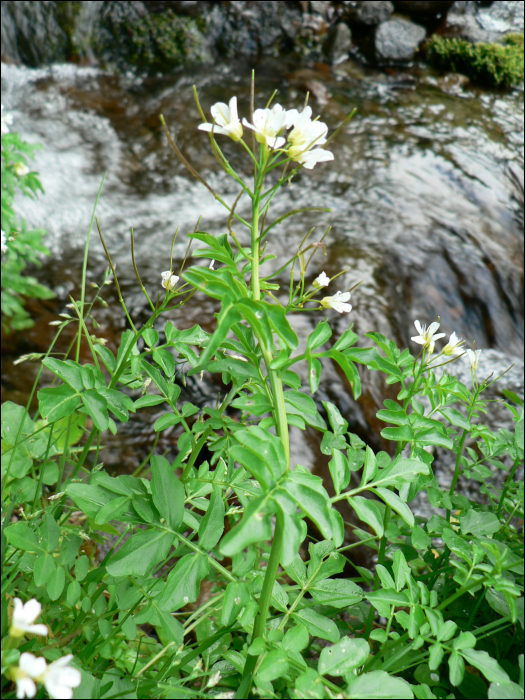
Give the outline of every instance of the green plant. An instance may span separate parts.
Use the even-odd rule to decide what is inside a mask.
[[[58,687],[80,698],[143,697],[409,698],[518,697],[523,690],[523,543],[518,521],[523,518],[523,484],[514,478],[523,458],[523,414],[518,396],[508,396],[516,430],[494,433],[480,421],[487,405],[482,395],[493,379],[478,380],[479,351],[468,350],[472,371],[471,389],[440,369],[463,352],[463,343],[453,332],[447,344],[435,354],[439,323],[416,326],[417,357],[377,332],[366,333],[370,347],[359,347],[351,326],[332,344],[330,324],[323,320],[308,337],[305,352],[297,354],[298,339],[287,317],[321,308],[350,313],[349,290],[317,300],[322,289],[333,282],[324,272],[311,281],[308,262],[323,242],[308,243],[308,233],[297,252],[266,275],[268,233],[293,211],[268,224],[272,197],[302,168],[331,160],[325,123],[311,120],[311,110],[251,109],[251,123],[238,120],[236,99],[212,106],[213,123],[201,123],[220,165],[240,186],[240,195],[231,208],[188,163],[164,125],[169,142],[180,159],[229,211],[228,232],[215,237],[196,228],[189,238],[203,245],[192,256],[211,260],[210,265],[190,267],[176,275],[172,266],[160,275],[163,293],[148,294],[135,264],[136,277],[151,309],[151,318],[138,329],[127,310],[100,228],[110,267],[90,302],[86,298],[87,239],[81,301],[70,300],[74,314],[61,320],[56,339],[68,324],[79,323],[72,359],[52,357],[55,342],[40,363],[55,375],[54,386],[39,389],[37,416],[12,403],[4,404],[2,415],[2,620],[3,695],[34,695],[40,682],[54,698]],[[388,385],[398,385],[397,400],[386,399],[377,417],[388,425],[380,433],[393,450],[376,453],[353,433],[335,404],[315,401],[324,360],[338,363],[357,399],[361,393],[357,363],[384,374]],[[178,453],[173,462],[153,450],[133,475],[110,476],[104,468],[102,434],[151,406],[163,407],[154,427],[157,433],[178,425]],[[129,324],[115,355],[87,326],[111,275]],[[330,497],[321,479],[293,461],[288,440],[289,425],[321,431],[321,452],[328,456],[334,496]],[[183,330],[161,320],[164,311],[189,301],[197,291],[220,302],[216,330],[210,335],[197,326]],[[179,401],[184,377],[206,372],[219,374],[226,389],[215,405],[202,408]],[[223,134],[244,148],[255,169],[252,186],[232,168],[214,137]],[[434,447],[451,452],[455,465],[449,490],[441,489],[432,471]],[[422,490],[442,515],[416,518],[409,505]],[[475,502],[456,491],[461,477],[481,481],[484,502]],[[349,554],[356,546],[378,555],[372,568],[354,565]],[[345,524],[336,504],[346,500],[360,525]],[[92,351],[92,363],[79,363],[80,340],[84,335]],[[244,219],[235,209],[243,194],[251,200],[251,219]],[[300,361],[308,365],[309,393],[293,368]],[[98,562],[95,547],[112,537],[108,553]],[[243,246],[234,228],[245,226],[252,242]],[[285,269],[291,274],[285,296],[277,280]],[[345,526],[353,531],[354,543],[345,544]],[[255,132],[251,149],[242,126]],[[492,478],[505,472],[502,487]],[[35,625],[42,604],[43,621]]]
[[[19,189],[24,195],[36,198],[38,192],[43,190],[36,173],[28,171],[28,160],[40,146],[23,141],[19,133],[9,131],[12,120],[11,115],[2,115],[1,152],[1,216],[2,238],[2,258],[1,265],[2,281],[1,302],[2,328],[5,332],[10,329],[21,330],[34,324],[24,306],[24,297],[48,299],[54,296],[53,292],[37,281],[34,277],[22,274],[28,264],[39,264],[39,255],[48,254],[48,250],[42,243],[42,239],[46,232],[42,229],[28,229],[25,221],[17,216],[13,206],[16,190]]]
[[[426,45],[426,53],[430,62],[443,69],[465,74],[474,81],[484,85],[510,88],[523,81],[524,71],[523,42],[523,34],[508,34],[504,40],[504,44],[492,43],[479,43],[473,44],[465,39],[457,38],[444,38],[434,34]]]

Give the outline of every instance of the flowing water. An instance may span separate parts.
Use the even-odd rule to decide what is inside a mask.
[[[332,130],[354,106],[357,114],[332,146],[336,161],[301,173],[276,199],[272,219],[300,207],[330,207],[331,213],[307,212],[286,220],[269,235],[269,250],[277,255],[274,269],[296,251],[305,233],[315,226],[312,240],[318,240],[330,226],[325,258],[320,249],[308,270],[311,279],[323,270],[330,276],[349,268],[329,289],[331,293],[363,282],[353,295],[351,316],[332,315],[333,326],[339,334],[352,322],[360,336],[374,329],[406,345],[414,333],[413,319],[429,322],[440,316],[443,331],[454,332],[479,348],[494,348],[514,357],[523,353],[523,244],[515,185],[509,175],[509,167],[520,173],[523,167],[523,90],[497,94],[473,88],[457,76],[439,77],[420,67],[405,71],[378,72],[347,62],[331,70],[323,65],[306,70],[268,59],[257,66],[257,103],[263,106],[276,88],[281,105],[300,108],[309,89],[311,107]],[[145,319],[145,305],[131,267],[130,228],[135,230],[137,264],[143,281],[153,296],[160,288],[160,272],[168,268],[172,236],[181,227],[174,257],[180,262],[186,247],[185,236],[201,218],[200,228],[215,234],[227,231],[227,213],[208,191],[186,171],[169,148],[158,118],[163,114],[183,153],[221,195],[231,204],[240,190],[219,169],[204,134],[195,129],[200,121],[191,91],[195,82],[206,113],[212,103],[238,95],[241,114],[247,117],[251,66],[232,62],[144,80],[71,65],[34,69],[2,65],[2,100],[25,139],[44,144],[34,163],[47,193],[36,202],[20,198],[18,208],[31,225],[47,227],[52,254],[37,275],[57,292],[57,302],[32,305],[38,322],[17,347],[11,345],[3,369],[3,399],[24,397],[32,370],[28,363],[14,368],[11,361],[22,352],[47,348],[51,330],[47,324],[79,290],[81,262],[92,209],[103,174],[108,173],[97,213],[129,308],[139,321]],[[364,395],[356,405],[334,368],[329,366],[318,396],[338,403],[353,428],[378,448],[381,444],[374,426],[383,381],[364,373]],[[115,468],[135,468],[137,455],[152,441],[152,427],[141,421],[125,427],[125,445],[115,441]],[[195,298],[186,307],[169,313],[182,328],[198,323],[208,330],[213,328],[215,304]],[[125,325],[113,290],[108,288],[109,309],[100,310],[101,334],[114,341]],[[313,464],[319,459],[315,436],[295,435],[296,461]],[[89,262],[90,280],[100,281],[106,264],[99,238],[93,234]],[[236,169],[250,177],[250,164],[241,148],[224,138],[224,151]],[[194,402],[203,404],[215,397],[220,386],[196,382],[187,388]],[[295,325],[303,340],[325,312],[298,316]],[[249,214],[247,197],[238,204],[240,214]],[[244,231],[237,230],[241,242],[248,240]],[[285,294],[288,279],[280,280]]]

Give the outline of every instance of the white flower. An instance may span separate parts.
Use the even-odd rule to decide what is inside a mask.
[[[481,353],[483,351],[479,350],[471,350],[469,348],[466,352],[470,361],[471,366],[474,371],[476,371],[478,367]]]
[[[19,162],[16,162],[13,167],[15,174],[19,177],[24,177],[30,172],[28,167],[23,163]]]
[[[238,141],[242,138],[243,132],[242,126],[238,117],[237,106],[237,97],[233,96],[229,101],[229,105],[219,102],[213,105],[210,111],[215,123],[214,124],[206,123],[199,125],[198,129],[216,134],[222,134],[230,137],[233,141]]]
[[[62,699],[69,699],[73,697],[73,688],[78,687],[81,683],[81,674],[79,670],[68,665],[74,655],[70,654],[61,658],[50,664],[43,678],[43,682],[47,691],[51,698]]]
[[[452,355],[458,355],[463,353],[462,345],[465,344],[463,340],[458,338],[455,332],[450,335],[449,341],[442,350],[442,353],[447,356]]]
[[[428,328],[428,329],[417,320],[414,323],[419,335],[411,338],[414,342],[424,346],[424,348],[428,349],[430,354],[434,352],[435,341],[445,336],[445,333],[435,334],[441,325],[437,322],[433,322]]]
[[[162,281],[162,286],[169,291],[172,291],[175,287],[180,277],[173,275],[171,271],[166,271],[161,273]]]
[[[34,680],[41,680],[47,669],[47,663],[45,658],[41,657],[36,658],[33,654],[25,652],[21,654],[18,668],[12,669],[11,674],[12,678],[16,681],[17,688],[16,693],[16,697],[20,699],[26,698],[32,698],[36,695],[37,687]]]
[[[14,608],[11,627],[9,633],[11,637],[19,638],[23,636],[27,633],[44,636],[48,636],[48,630],[46,624],[34,624],[35,620],[38,618],[42,611],[42,605],[35,599],[31,599],[25,605],[20,598],[14,598]]]
[[[206,687],[210,687],[208,688],[214,687],[220,682],[221,678],[221,674],[220,670],[210,675],[208,682]]]
[[[215,267],[214,266],[215,260],[211,260],[210,265],[209,263],[209,268],[207,269],[211,269],[209,270],[215,271]]]
[[[298,115],[298,111],[294,109],[286,111],[280,104],[276,104],[272,109],[258,109],[254,111],[253,118],[253,124],[251,124],[245,119],[243,119],[243,125],[255,131],[256,138],[259,143],[266,143],[269,148],[280,148],[285,143],[285,139],[280,136],[281,132],[286,129],[291,127]]]
[[[5,106],[1,105],[1,134],[6,134],[10,132],[9,126],[13,125],[13,116],[10,114],[3,114],[4,107]]]
[[[313,286],[317,288],[320,288],[328,286],[330,282],[330,278],[328,277],[324,271],[313,281]]]
[[[300,163],[307,169],[312,169],[316,163],[330,161],[334,159],[333,153],[318,147],[326,142],[326,135],[328,131],[327,125],[323,122],[311,120],[312,111],[310,107],[306,107],[294,122],[294,127],[288,135],[289,146],[288,153],[292,160]]]
[[[321,300],[321,305],[325,308],[332,308],[340,313],[349,313],[352,309],[352,305],[347,303],[351,296],[351,292],[342,292],[338,291],[334,296],[330,297],[326,297]]]
[[[1,253],[4,254],[6,253],[8,249],[7,244],[7,237],[5,232],[2,228],[1,233]]]

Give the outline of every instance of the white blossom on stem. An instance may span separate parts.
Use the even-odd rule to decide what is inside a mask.
[[[260,143],[264,143],[271,148],[281,148],[285,142],[285,138],[279,135],[286,129],[291,127],[298,115],[297,109],[285,110],[280,104],[276,104],[273,108],[259,109],[255,110],[253,116],[253,124],[250,124],[245,118],[242,125],[255,131],[256,140]]]
[[[220,682],[221,678],[221,674],[220,670],[210,675],[207,685],[208,688],[214,687]]]
[[[9,126],[13,125],[13,116],[10,114],[3,114],[4,108],[1,104],[1,133],[2,135],[6,134],[10,132]]]
[[[301,114],[298,115],[294,122],[294,127],[288,135],[289,146],[288,153],[292,160],[300,163],[307,169],[311,169],[319,162],[326,162],[334,159],[334,154],[319,147],[327,142],[326,135],[328,131],[327,125],[320,121],[311,121],[312,111],[310,107],[306,107]]]
[[[5,232],[2,228],[1,233],[1,253],[4,254],[6,253],[8,249],[7,244],[7,237]]]
[[[351,296],[351,292],[342,292],[338,291],[334,296],[328,297],[323,298],[320,303],[325,308],[331,308],[340,313],[349,313],[352,309],[352,305],[345,302],[348,302]]]
[[[469,349],[466,351],[472,368],[475,372],[478,368],[479,362],[482,350],[473,350]]]
[[[68,700],[73,697],[73,689],[79,686],[82,680],[80,670],[68,665],[74,655],[70,654],[61,658],[50,664],[43,678],[43,682],[47,691],[51,698]]]
[[[161,273],[162,281],[162,287],[171,292],[175,287],[180,277],[173,275],[171,271],[166,271]]]
[[[414,324],[419,334],[420,335],[410,338],[415,342],[421,345],[426,349],[428,349],[430,354],[434,352],[435,341],[445,336],[445,333],[435,334],[441,325],[437,322],[432,322],[428,328],[418,320],[415,320]]]
[[[30,653],[25,652],[21,654],[18,667],[13,669],[10,674],[16,682],[16,697],[19,699],[28,698],[32,698],[36,695],[37,689],[35,680],[41,680],[47,669],[47,663],[45,658],[41,657],[36,657]]]
[[[215,123],[214,124],[208,123],[200,124],[198,128],[200,130],[228,136],[234,141],[238,141],[242,138],[243,132],[243,128],[238,117],[237,104],[237,97],[233,96],[229,101],[229,105],[219,102],[213,105],[210,110]]]
[[[454,331],[450,336],[450,337],[448,342],[442,350],[442,353],[447,356],[454,355],[459,355],[463,353],[463,348],[461,347],[464,343],[463,339],[458,338]]]
[[[20,178],[26,176],[30,172],[28,167],[23,163],[22,162],[18,162],[14,164],[13,168],[16,175]]]
[[[35,620],[39,617],[42,611],[42,605],[35,599],[30,599],[25,605],[20,598],[14,598],[14,607],[11,627],[9,631],[10,636],[16,638],[20,638],[27,633],[43,636],[47,636],[48,630],[46,624],[34,624]]]
[[[324,271],[313,281],[313,286],[317,288],[327,287],[330,283],[330,279],[326,274]]]

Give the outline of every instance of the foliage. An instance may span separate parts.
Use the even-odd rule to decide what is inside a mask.
[[[441,68],[464,74],[474,81],[483,85],[509,88],[522,82],[524,75],[523,34],[509,34],[504,39],[504,44],[492,43],[479,43],[473,44],[465,39],[457,38],[444,38],[434,34],[426,45],[426,51],[428,60]]]
[[[114,270],[113,262],[92,299],[71,300],[72,315],[63,319],[56,337],[70,324],[78,324],[78,341],[70,357],[48,352],[40,362],[54,377],[53,385],[38,390],[39,411],[32,418],[24,408],[8,402],[2,410],[2,638],[3,691],[6,698],[41,683],[53,698],[51,662],[71,665],[63,678],[77,698],[145,697],[408,698],[521,697],[523,690],[523,539],[517,522],[523,520],[523,484],[514,477],[523,460],[523,413],[518,396],[507,396],[516,429],[493,432],[482,422],[487,406],[483,394],[493,379],[477,379],[478,354],[472,353],[472,387],[439,369],[462,353],[462,342],[454,334],[440,352],[432,354],[439,324],[416,324],[421,351],[416,357],[379,333],[366,333],[367,347],[359,347],[351,325],[334,342],[328,321],[318,323],[301,354],[289,315],[324,308],[349,313],[349,291],[316,300],[322,288],[334,282],[323,273],[311,281],[307,265],[321,243],[308,244],[308,234],[296,253],[263,275],[262,270],[274,256],[266,253],[267,234],[281,219],[267,225],[272,196],[302,168],[330,159],[324,123],[310,120],[310,111],[284,113],[278,106],[252,115],[259,152],[254,154],[244,137],[235,99],[212,108],[214,123],[201,125],[220,164],[251,200],[252,221],[243,218],[192,168],[164,127],[175,153],[230,211],[229,232],[215,237],[197,229],[189,237],[199,245],[192,257],[211,260],[209,267],[196,264],[174,276],[172,266],[160,276],[165,295],[148,293],[136,268],[138,282],[151,308],[151,319],[137,329],[114,280],[128,323],[115,354],[86,326]],[[334,404],[315,400],[324,361],[337,363],[357,398],[360,394],[359,365],[380,373],[398,390],[397,400],[387,399],[376,417],[386,425],[380,434],[392,449],[376,453],[348,429],[348,422]],[[157,407],[156,433],[178,427],[176,458],[153,451],[134,475],[111,476],[104,468],[103,434],[150,407]],[[321,450],[329,459],[331,498],[322,480],[291,459],[287,426],[316,429],[322,435]],[[210,335],[197,326],[184,330],[161,318],[165,311],[189,302],[196,293],[220,301],[216,330]],[[179,400],[186,374],[217,373],[226,388],[215,404],[201,408]],[[255,168],[253,187],[234,172],[215,139],[215,128],[245,149]],[[432,470],[435,448],[451,453],[455,464],[448,491],[441,488]],[[480,482],[483,501],[471,500],[457,491],[458,481],[467,478]],[[414,515],[412,501],[424,490],[437,514],[429,518]],[[358,547],[378,557],[371,569],[353,564],[351,550]],[[336,504],[345,501],[355,512],[357,526],[344,522]],[[92,351],[92,362],[79,362],[80,337],[85,337]],[[234,229],[243,226],[250,232],[251,246],[242,246]],[[34,624],[39,608],[41,602],[48,639]],[[295,364],[306,364],[310,387],[303,387]],[[281,271],[290,271],[289,289],[280,289]]]
[[[45,229],[28,229],[26,222],[18,217],[13,206],[16,189],[20,190],[25,196],[36,198],[38,192],[43,190],[36,173],[28,171],[28,160],[40,146],[25,142],[17,132],[5,132],[4,117],[2,117],[3,126],[1,140],[1,224],[3,233],[1,270],[2,276],[1,309],[3,330],[13,329],[20,330],[34,325],[24,306],[24,297],[37,298],[50,298],[54,296],[53,292],[37,281],[34,277],[22,274],[28,264],[39,264],[40,254],[48,254],[48,249],[41,243],[45,233]]]

